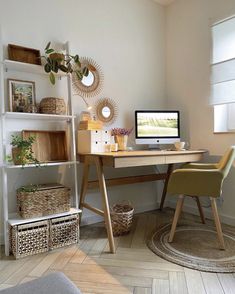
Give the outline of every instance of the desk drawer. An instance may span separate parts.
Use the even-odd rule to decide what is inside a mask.
[[[202,159],[202,155],[201,153],[199,154],[195,153],[195,154],[179,154],[170,155],[166,156],[166,164],[175,163],[180,163],[193,162],[200,161]]]
[[[135,156],[126,158],[128,157],[124,157],[116,158],[114,160],[114,166],[115,168],[130,167],[141,166],[145,166],[161,164],[165,164],[165,156],[163,155],[159,155],[161,156],[147,156],[143,157]]]

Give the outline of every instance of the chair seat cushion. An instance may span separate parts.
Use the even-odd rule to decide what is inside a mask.
[[[53,273],[35,280],[15,286],[16,287],[11,287],[0,291],[0,294],[77,294],[81,293],[79,289],[62,273],[56,272],[58,273]]]

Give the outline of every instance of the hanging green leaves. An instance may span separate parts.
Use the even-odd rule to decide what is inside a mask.
[[[40,57],[45,60],[44,71],[49,74],[49,79],[51,83],[51,84],[55,85],[55,80],[56,82],[55,76],[59,71],[59,70],[63,72],[68,74],[72,74],[74,72],[79,80],[82,80],[83,76],[88,76],[90,70],[86,67],[82,67],[79,56],[77,54],[73,56],[68,54],[57,52],[52,48],[51,47],[51,41],[50,43],[49,41],[44,50],[45,54],[46,55]]]

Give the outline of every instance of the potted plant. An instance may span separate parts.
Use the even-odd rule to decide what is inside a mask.
[[[38,166],[39,166],[39,162],[35,157],[33,153],[32,146],[35,141],[35,137],[31,136],[25,139],[20,136],[16,135],[17,136],[12,135],[12,140],[10,144],[12,145],[12,158],[8,156],[8,161],[12,161],[16,165],[20,165],[24,166],[26,164],[34,164]]]
[[[51,48],[51,43],[50,41],[44,49],[45,55],[41,56],[41,57],[45,62],[44,67],[45,73],[49,73],[49,77],[50,81],[54,86],[55,82],[55,72],[56,74],[60,70],[65,73],[70,74],[74,72],[79,80],[82,80],[83,76],[88,76],[89,72],[89,69],[85,66],[82,65],[79,59],[79,55],[75,55],[65,54],[61,52],[57,52],[55,49]]]
[[[118,150],[120,150],[122,151],[127,149],[127,145],[128,137],[131,133],[133,129],[134,128],[129,129],[123,128],[113,128],[111,134],[113,136],[114,136],[115,143],[119,144],[118,145]]]

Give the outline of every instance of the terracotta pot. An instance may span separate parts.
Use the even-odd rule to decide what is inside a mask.
[[[26,158],[22,156],[22,153],[21,148],[15,147],[14,147],[12,149],[12,156],[13,162],[16,166],[17,165],[27,164],[32,163],[26,159]]]
[[[48,56],[53,60],[57,60],[58,63],[61,64],[63,63],[65,56],[63,53],[52,53]]]
[[[118,144],[118,150],[123,151],[127,149],[127,147],[128,135],[116,135],[114,136],[115,142],[116,143]]]

